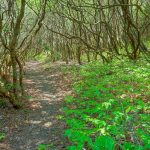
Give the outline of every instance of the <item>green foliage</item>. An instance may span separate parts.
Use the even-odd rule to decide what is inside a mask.
[[[7,104],[5,100],[0,98],[0,108],[4,108],[8,105]]]
[[[72,143],[72,146],[68,147],[69,150],[81,150],[84,148],[95,150],[111,150],[119,148],[125,150],[137,149],[140,150],[145,150],[150,148],[150,137],[149,122],[150,118],[148,114],[150,109],[150,105],[149,101],[150,95],[150,64],[143,62],[132,63],[132,62],[123,61],[121,62],[114,62],[111,64],[103,65],[96,62],[85,65],[81,67],[79,71],[74,70],[74,77],[78,79],[74,81],[73,88],[74,92],[74,96],[66,96],[66,107],[64,108],[66,121],[68,128],[65,134],[69,139]]]
[[[101,136],[97,137],[93,147],[93,150],[114,150],[115,142],[111,137],[105,136]]]
[[[5,133],[0,132],[0,140],[1,142],[4,138],[5,140],[6,134]]]
[[[44,62],[46,60],[47,56],[47,54],[43,53],[40,54],[36,56],[35,55],[35,60],[41,61]]]
[[[47,150],[53,146],[52,144],[41,144],[38,146],[38,150]]]
[[[124,143],[123,147],[121,148],[124,150],[146,150],[146,146],[145,149],[143,146],[139,146],[135,145],[132,143],[127,142],[129,143]]]

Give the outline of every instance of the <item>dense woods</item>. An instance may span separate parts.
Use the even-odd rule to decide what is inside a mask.
[[[24,69],[26,63],[32,60],[39,61],[50,64],[60,61],[67,64],[60,69],[64,75],[69,77],[73,85],[73,94],[66,97],[64,109],[65,114],[62,118],[66,123],[68,127],[65,134],[68,138],[72,146],[68,147],[69,150],[105,150],[122,149],[127,150],[129,149],[148,150],[150,147],[148,128],[149,99],[150,69],[149,63],[150,61],[150,0],[1,0],[0,3],[0,100],[7,101],[16,109],[23,108],[25,100],[28,94],[24,85],[24,77],[26,73]],[[120,102],[119,98],[126,102]],[[41,150],[49,148],[46,146]]]

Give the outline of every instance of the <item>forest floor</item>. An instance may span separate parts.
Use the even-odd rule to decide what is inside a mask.
[[[37,150],[40,144],[46,144],[50,145],[50,150],[62,150],[66,147],[68,142],[64,135],[65,126],[66,126],[64,122],[58,119],[61,114],[62,116],[62,110],[64,102],[63,101],[65,95],[70,92],[68,87],[60,70],[61,64],[57,63],[53,65],[48,69],[45,70],[43,64],[35,61],[31,61],[26,64],[25,69],[25,83],[27,92],[31,97],[26,108],[20,110],[8,109],[4,109],[0,110],[0,128],[1,132],[6,132],[6,137],[0,144],[0,150]]]

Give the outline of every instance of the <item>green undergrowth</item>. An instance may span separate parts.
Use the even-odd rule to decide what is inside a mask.
[[[48,150],[52,148],[53,146],[53,144],[39,144],[38,146],[38,150]]]
[[[124,61],[120,62],[116,62],[111,64],[104,65],[97,62],[90,63],[83,66],[77,69],[74,67],[64,70],[66,73],[71,72],[73,80],[73,95],[66,96],[66,107],[64,108],[65,114],[65,120],[69,128],[65,131],[65,134],[68,138],[72,144],[72,145],[68,147],[68,150],[116,150],[146,150],[150,149],[150,119],[149,115],[150,111],[150,105],[149,101],[150,97],[150,64],[143,62],[137,62],[135,63]]]
[[[35,57],[34,59],[38,61],[45,62],[46,59],[47,61],[47,54],[43,53],[40,54],[36,56]]]
[[[6,135],[5,133],[1,132],[0,133],[0,142],[5,139]]]

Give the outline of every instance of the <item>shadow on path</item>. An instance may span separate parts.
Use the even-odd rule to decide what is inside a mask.
[[[68,92],[65,87],[63,89],[64,84],[62,80],[62,76],[59,70],[60,69],[57,65],[57,68],[52,67],[49,71],[44,71],[42,63],[32,61],[27,63],[25,69],[26,70],[25,81],[27,91],[32,97],[30,100],[30,108],[26,110],[13,111],[7,118],[4,123],[5,125],[5,129],[8,133],[7,138],[7,150],[37,150],[39,144],[47,144],[54,145],[49,150],[64,150],[67,144],[67,140],[65,139],[64,134],[65,123],[57,119],[58,115],[62,114],[61,110],[63,106],[63,99],[64,95]]]

